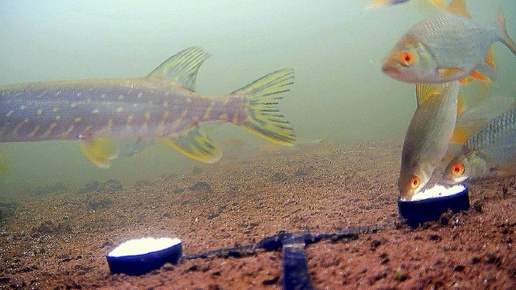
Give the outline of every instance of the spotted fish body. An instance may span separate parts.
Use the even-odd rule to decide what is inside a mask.
[[[459,152],[449,163],[444,173],[444,178],[445,182],[452,184],[461,182],[467,179],[483,178],[494,176],[512,175],[516,174],[516,107],[513,106],[511,109],[494,118],[480,129],[468,139]]]
[[[175,87],[166,81],[150,82],[145,79],[130,80],[62,82],[40,83],[4,87],[0,92],[1,103],[0,112],[0,142],[22,142],[60,140],[73,140],[92,136],[116,138],[143,137],[172,137],[194,126],[200,122],[221,120],[242,123],[246,116],[243,111],[247,101],[244,96],[236,95],[214,98],[199,96],[191,91]]]
[[[116,156],[116,150],[106,138],[164,138],[167,144],[194,159],[205,162],[214,162],[221,158],[221,152],[205,134],[199,126],[202,122],[218,121],[231,122],[273,142],[284,145],[291,145],[295,138],[290,124],[278,111],[276,105],[281,93],[288,91],[293,81],[293,72],[289,70],[281,70],[268,75],[237,91],[222,97],[212,97],[199,95],[194,92],[197,70],[208,55],[199,48],[194,47],[183,51],[167,60],[148,76],[141,78],[121,80],[96,80],[48,82],[13,85],[0,88],[0,142],[25,142],[59,140],[81,140],[81,147],[88,158],[98,167],[108,167],[108,160]]]

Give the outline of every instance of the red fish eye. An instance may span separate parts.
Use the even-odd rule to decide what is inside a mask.
[[[419,177],[415,176],[410,180],[410,185],[412,189],[413,189],[417,188],[420,184],[420,180]]]
[[[411,53],[407,52],[403,52],[401,55],[401,60],[403,64],[407,66],[413,63],[414,59],[413,55]]]
[[[461,175],[463,174],[465,169],[463,164],[461,163],[456,163],[458,164],[454,164],[451,169],[453,175]]]

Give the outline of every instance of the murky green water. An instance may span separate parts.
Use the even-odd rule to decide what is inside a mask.
[[[363,9],[370,0],[286,1],[221,1],[0,1],[0,84],[72,79],[127,78],[144,76],[170,56],[189,46],[201,46],[213,56],[200,69],[197,81],[198,92],[210,95],[221,95],[231,92],[268,73],[283,68],[294,68],[296,76],[294,87],[280,103],[281,111],[292,123],[301,142],[324,138],[336,142],[373,142],[385,139],[402,139],[415,107],[413,86],[398,82],[384,75],[380,70],[381,60],[409,27],[437,11],[422,4],[424,0],[414,0],[405,5],[375,10]],[[0,177],[0,195],[19,194],[28,188],[61,182],[67,186],[81,186],[93,180],[117,179],[129,185],[137,181],[191,170],[195,166],[220,166],[224,164],[206,165],[193,161],[172,150],[154,146],[136,158],[121,158],[114,160],[109,170],[96,169],[82,154],[76,142],[2,143],[3,152],[13,171]],[[209,126],[214,139],[224,147],[226,156],[246,161],[245,154],[237,153],[236,147],[247,146],[259,151],[266,142],[232,125]],[[494,53],[500,76],[490,87],[489,94],[516,97],[516,59],[505,46],[497,42]],[[482,22],[494,22],[498,6],[503,10],[509,33],[516,39],[516,3],[512,0],[470,0],[468,6],[474,18]]]

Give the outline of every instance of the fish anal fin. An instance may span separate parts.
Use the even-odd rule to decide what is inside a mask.
[[[110,139],[104,138],[93,138],[80,141],[80,146],[83,153],[90,161],[94,166],[105,169],[110,167],[109,161],[117,157],[118,153],[117,146]]]
[[[222,152],[205,133],[198,125],[189,130],[181,133],[171,138],[162,140],[166,145],[195,160],[206,163],[214,163],[220,160],[222,156]]]
[[[471,16],[469,12],[467,11],[466,4],[464,0],[452,0],[449,4],[447,10],[446,8],[447,11],[464,17],[471,18]]]
[[[174,83],[191,91],[195,91],[196,80],[197,72],[202,64],[209,56],[209,54],[199,47],[192,47],[184,50],[166,60],[147,76],[148,79],[157,78],[170,80]]]

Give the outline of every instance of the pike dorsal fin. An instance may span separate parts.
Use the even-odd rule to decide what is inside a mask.
[[[199,47],[192,47],[184,50],[166,60],[147,76],[147,78],[158,78],[170,80],[176,84],[192,91],[196,90],[195,89],[197,72],[202,64],[209,56],[209,54]]]

